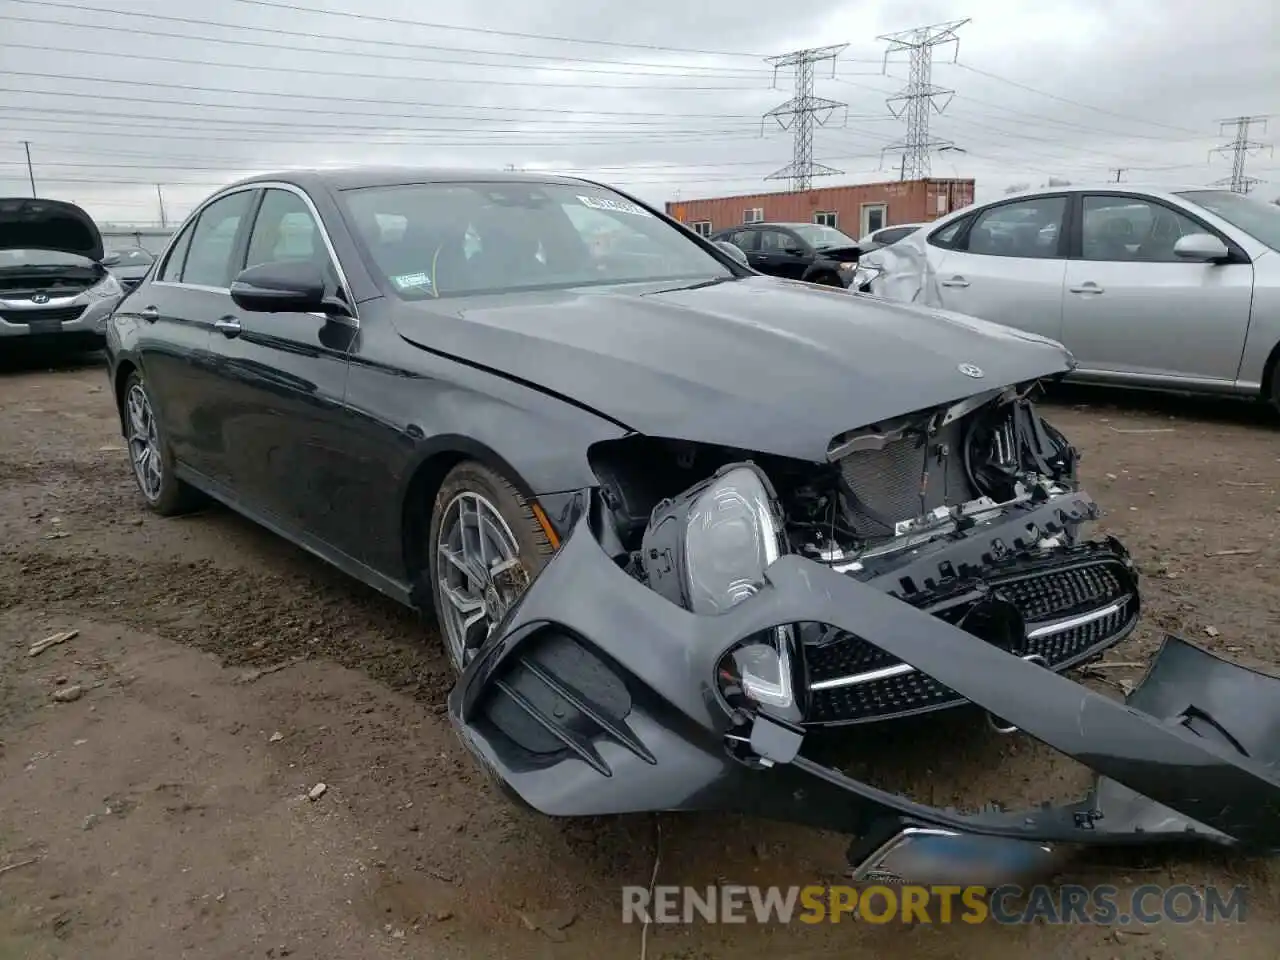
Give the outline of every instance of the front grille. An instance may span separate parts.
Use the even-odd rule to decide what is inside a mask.
[[[1060,671],[1092,657],[1127,636],[1137,621],[1138,602],[1131,575],[1118,560],[1110,559],[990,580],[991,593],[1012,603],[1023,616],[1029,634],[1039,628],[1118,604],[1118,609],[1086,623],[1036,637],[1029,636],[1012,653],[1023,656],[1037,654],[1045,658],[1050,668]],[[964,697],[920,672],[914,671],[858,684],[811,691],[809,718],[814,723],[853,723],[889,719],[964,703]],[[827,645],[805,649],[810,682],[839,678],[900,664],[874,645],[854,636]]]
[[[9,323],[26,324],[45,322],[68,322],[79,318],[86,308],[83,304],[70,306],[41,309],[12,310],[0,312],[0,317]]]

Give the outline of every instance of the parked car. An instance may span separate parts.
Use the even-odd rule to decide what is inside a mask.
[[[909,223],[885,227],[871,232],[857,241],[857,245],[863,254],[897,242],[913,233],[926,224],[920,223]]]
[[[1260,397],[1280,406],[1280,208],[1246,196],[1214,188],[1152,189],[1113,186],[1098,188],[1070,186],[1028,192],[958,212],[862,260],[856,288],[880,296],[933,305],[1038,333],[1062,342],[1075,356],[1074,380],[1147,388]]]
[[[1059,675],[1129,635],[1140,613],[1136,571],[1118,541],[1085,536],[1098,508],[1076,480],[1076,451],[1032,404],[1034,385],[1071,369],[1063,347],[1032,333],[759,275],[642,202],[593,182],[538,174],[329,169],[245,179],[201,203],[109,325],[110,376],[137,484],[148,507],[168,516],[208,494],[412,608],[434,609],[457,680],[447,711],[463,742],[511,794],[548,815],[594,815],[643,810],[713,809],[761,814],[858,834],[857,876],[930,878],[959,861],[977,883],[983,867],[1057,857],[1055,844],[1198,838],[1242,846],[1275,838],[1280,791],[1274,770],[1279,684],[1174,640],[1127,706]],[[1095,767],[1104,779],[1085,804],[964,815],[878,791],[815,758],[811,745],[818,730],[880,723],[970,703]],[[630,240],[600,249],[579,228],[581,207],[607,215]]]
[[[101,262],[104,255],[101,234],[91,217],[82,208],[64,201],[28,198],[0,199],[0,339],[6,343],[47,344],[79,348],[101,347],[106,319],[122,295],[122,287]]]
[[[847,287],[852,278],[859,252],[857,241],[833,227],[808,223],[758,223],[720,231],[711,235],[712,240],[731,243],[743,251],[750,266],[759,272],[774,276],[832,286]]]
[[[118,280],[125,291],[131,290],[138,286],[145,277],[155,259],[154,255],[140,247],[128,247],[109,252],[103,262]]]

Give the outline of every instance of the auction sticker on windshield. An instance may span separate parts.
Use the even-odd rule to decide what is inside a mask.
[[[425,273],[413,273],[415,274],[399,275],[391,278],[393,283],[401,290],[413,287],[420,287],[430,290],[433,286],[430,276]]]
[[[652,216],[649,212],[637,205],[628,201],[613,198],[586,196],[580,195],[576,197],[584,206],[594,209],[643,216]]]

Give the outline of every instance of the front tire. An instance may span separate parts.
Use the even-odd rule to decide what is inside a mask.
[[[456,670],[460,671],[555,552],[527,499],[504,474],[476,461],[465,461],[452,469],[442,483],[432,508],[428,548],[428,567],[435,611],[447,652]]]
[[[146,383],[138,372],[134,370],[126,380],[122,402],[123,417],[129,455],[136,483],[148,508],[162,516],[173,516],[188,512],[199,504],[199,493],[175,476],[175,461],[163,426],[156,414]]]

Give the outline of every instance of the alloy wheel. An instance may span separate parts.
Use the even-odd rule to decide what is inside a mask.
[[[149,398],[142,384],[134,383],[127,394],[128,442],[130,455],[136,479],[145,498],[153,503],[160,498],[163,480],[163,466],[156,420]]]
[[[528,574],[519,556],[519,546],[509,526],[493,503],[478,493],[467,491],[456,495],[447,506],[441,521],[436,545],[438,586],[441,601],[439,613],[452,659],[459,668],[465,666],[469,653],[479,647],[528,585]]]

